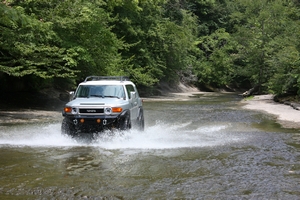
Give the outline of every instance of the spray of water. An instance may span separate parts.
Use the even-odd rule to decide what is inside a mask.
[[[87,141],[84,139],[76,139],[61,135],[60,128],[60,124],[54,124],[30,126],[21,126],[1,128],[0,133],[0,146],[19,146],[42,147],[61,147],[84,146],[95,146],[107,149],[167,149],[174,148],[195,147],[212,146],[221,145],[242,140],[246,137],[239,135],[230,133],[231,124],[207,125],[191,129],[191,122],[180,124],[167,124],[162,122],[158,122],[154,125],[146,128],[145,132],[141,132],[133,129],[129,131],[121,132],[116,131],[113,133],[109,132],[105,132],[97,136],[91,141]]]

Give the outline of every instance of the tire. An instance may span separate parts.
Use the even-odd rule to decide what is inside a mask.
[[[121,120],[120,125],[120,130],[129,130],[131,128],[131,124],[130,117],[128,114],[124,119]]]
[[[139,114],[139,116],[137,120],[138,130],[140,131],[144,131],[144,117],[142,109]]]
[[[74,136],[75,134],[75,130],[72,124],[71,125],[65,117],[62,122],[61,129],[61,130],[62,135]]]

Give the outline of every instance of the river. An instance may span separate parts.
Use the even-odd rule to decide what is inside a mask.
[[[45,122],[22,125],[11,124],[0,127],[0,199],[300,199],[300,130],[281,128],[272,117],[253,111],[241,109],[239,96],[232,94],[219,94],[213,93],[194,97],[184,101],[168,100],[145,100],[144,104],[146,128],[144,132],[134,130],[112,133],[106,132],[93,141],[77,140],[60,135],[60,128],[61,118]]]

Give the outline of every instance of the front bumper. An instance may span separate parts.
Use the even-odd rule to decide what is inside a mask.
[[[115,115],[111,116],[103,115],[90,116],[80,115],[65,115],[66,122],[71,126],[74,131],[78,133],[81,132],[88,133],[95,132],[99,132],[108,129],[119,128],[120,121],[122,117],[121,114],[119,115]]]

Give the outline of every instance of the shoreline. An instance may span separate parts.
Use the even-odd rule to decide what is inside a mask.
[[[251,99],[243,99],[239,102],[241,105],[241,109],[254,110],[271,115],[275,117],[277,123],[278,123],[284,128],[296,129],[300,129],[300,105],[298,105],[297,110],[288,104],[279,103],[274,101],[274,95],[269,94],[267,95],[256,95]],[[212,92],[190,91],[184,91],[186,92],[172,93],[168,93],[168,95],[164,96],[153,97],[144,99],[145,102],[154,101],[187,101],[200,95],[212,95],[217,96],[226,92]]]
[[[300,129],[300,110],[295,110],[292,106],[278,103],[273,100],[274,95],[257,95],[250,99],[243,99],[238,103],[241,105],[241,109],[255,110],[261,112],[272,115],[276,118],[276,122],[280,124],[284,128]],[[52,121],[57,121],[62,120],[61,111],[50,110],[30,109],[4,109],[6,110],[0,109],[0,126],[5,124],[18,123],[24,124],[25,123],[34,123]],[[144,102],[159,101],[188,101],[194,98],[199,98],[199,96],[219,96],[225,93],[211,92],[204,92],[192,90],[192,91],[177,92],[173,93],[169,93],[165,96],[159,96],[147,98],[142,98]],[[296,108],[300,109],[300,105]]]
[[[291,106],[276,102],[273,100],[274,96],[272,95],[256,95],[251,99],[245,99],[241,101],[242,107],[243,109],[254,110],[260,111],[276,117],[276,122],[278,123],[284,128],[300,129],[300,111],[295,109]]]

